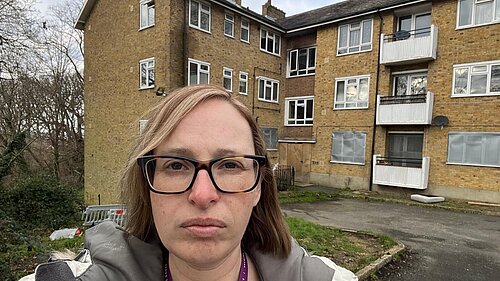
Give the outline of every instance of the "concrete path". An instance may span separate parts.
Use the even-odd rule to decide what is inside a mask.
[[[316,223],[342,228],[358,230],[367,230],[377,233],[386,234],[398,240],[410,248],[412,257],[402,266],[394,269],[394,273],[381,275],[380,281],[413,281],[417,280],[434,281],[487,281],[500,280],[500,217],[455,212],[439,209],[383,202],[370,202],[362,200],[340,199],[336,201],[282,205],[283,209],[288,216],[300,217]]]

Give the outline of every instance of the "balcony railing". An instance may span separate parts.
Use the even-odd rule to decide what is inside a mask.
[[[427,94],[396,96],[377,96],[377,125],[430,125],[432,120],[434,97],[433,93],[427,91]]]
[[[429,27],[408,31],[399,31],[390,35],[381,34],[381,54],[380,63],[386,65],[409,64],[427,61],[436,59],[438,31],[437,27],[434,24]]]
[[[426,189],[428,185],[429,167],[430,161],[430,157],[424,157],[421,159],[408,158],[382,157],[379,155],[374,155],[373,160],[373,168],[374,172],[373,179],[374,184],[409,188],[416,189]]]

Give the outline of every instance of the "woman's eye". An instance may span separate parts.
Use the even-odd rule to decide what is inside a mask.
[[[233,162],[227,162],[225,163],[224,164],[224,168],[231,169],[237,168],[237,164]]]
[[[174,170],[179,170],[183,168],[183,164],[182,164],[178,162],[173,162],[175,163],[171,163],[169,166],[169,168],[173,169]]]

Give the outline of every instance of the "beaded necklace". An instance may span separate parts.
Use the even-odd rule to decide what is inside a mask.
[[[239,275],[238,280],[239,281],[247,281],[248,279],[248,267],[246,255],[243,250],[242,252],[242,258]],[[165,281],[173,281],[173,279],[170,272],[168,262],[166,262],[165,265]]]

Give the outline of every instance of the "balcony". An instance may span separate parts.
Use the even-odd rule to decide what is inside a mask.
[[[379,155],[374,155],[373,160],[373,169],[374,173],[373,178],[373,183],[375,184],[400,187],[415,189],[426,189],[428,185],[429,168],[430,158],[425,156],[421,159],[399,158],[392,158],[382,157]]]
[[[427,94],[415,95],[393,96],[377,96],[377,110],[376,125],[430,125],[432,120],[434,97],[433,93],[427,91]]]
[[[409,31],[399,31],[393,34],[387,35],[381,34],[381,52],[380,63],[386,65],[394,65],[411,64],[428,61],[436,59],[437,42],[438,34],[438,30],[435,25],[431,25],[430,28],[425,28]]]

